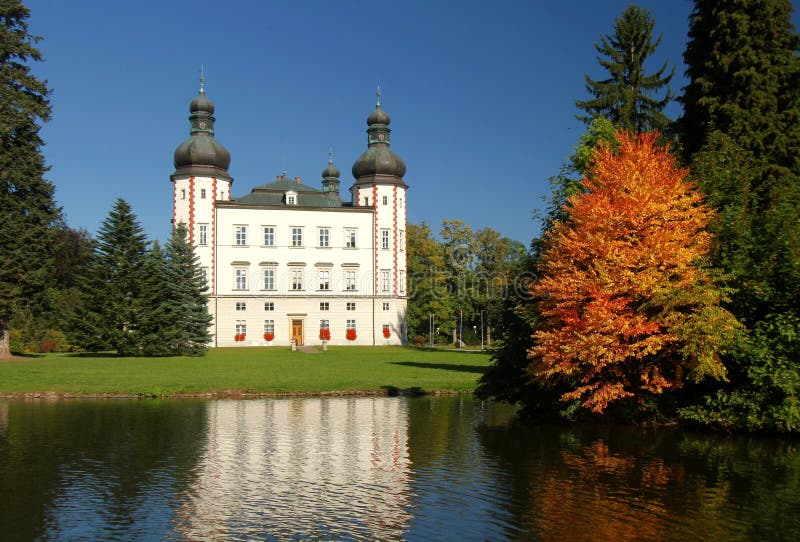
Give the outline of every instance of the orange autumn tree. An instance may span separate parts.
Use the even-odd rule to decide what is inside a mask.
[[[646,398],[667,389],[680,387],[687,377],[697,381],[707,376],[724,379],[726,371],[717,354],[732,341],[739,326],[733,316],[719,306],[727,291],[717,286],[702,264],[712,241],[705,228],[714,215],[687,176],[687,170],[678,168],[667,147],[656,145],[657,134],[636,135],[620,130],[615,135],[620,147],[599,146],[595,151],[592,170],[582,181],[584,191],[570,198],[565,208],[568,217],[546,233],[540,265],[541,278],[532,289],[547,325],[534,333],[535,346],[529,353],[529,372],[543,383],[565,382],[571,389],[561,397],[563,401],[580,400],[583,407],[600,414],[612,402],[628,397],[643,403]]]

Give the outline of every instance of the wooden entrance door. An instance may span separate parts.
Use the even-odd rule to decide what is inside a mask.
[[[296,341],[297,345],[303,345],[303,320],[291,320],[291,338]]]

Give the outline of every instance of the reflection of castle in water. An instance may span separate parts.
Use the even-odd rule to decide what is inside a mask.
[[[410,497],[407,439],[408,419],[407,404],[403,399],[390,398],[358,399],[317,399],[230,401],[209,402],[206,448],[194,473],[196,482],[179,498],[181,505],[176,511],[174,536],[197,540],[227,538],[232,531],[243,537],[284,537],[389,539],[401,538],[407,530],[411,517],[408,508]]]

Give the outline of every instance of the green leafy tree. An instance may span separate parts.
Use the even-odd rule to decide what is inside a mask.
[[[82,309],[76,316],[72,326],[73,341],[89,351],[110,350],[120,355],[138,355],[142,353],[141,325],[144,311],[139,302],[143,285],[145,281],[144,264],[147,251],[147,243],[143,231],[129,205],[120,197],[98,231],[96,247],[87,275],[82,284]]]
[[[35,45],[39,38],[29,35],[27,21],[30,11],[17,0],[0,0],[0,248],[0,357],[9,355],[8,331],[10,319],[15,312],[30,313],[35,320],[49,308],[47,291],[52,282],[54,267],[54,238],[62,217],[54,199],[54,186],[43,178],[47,169],[40,150],[43,143],[39,135],[40,125],[49,119],[51,110],[48,99],[49,93],[46,83],[32,76],[28,63],[41,60],[41,55]]]
[[[407,311],[407,323],[410,339],[414,342],[423,343],[429,336],[429,315],[434,314],[436,327],[452,321],[454,313],[453,304],[446,285],[445,256],[441,244],[434,239],[430,227],[424,222],[419,225],[409,223],[407,227],[409,300]],[[418,336],[421,340],[415,340]]]
[[[799,40],[790,18],[792,6],[788,0],[742,0],[738,1],[695,2],[685,56],[689,81],[682,98],[684,114],[678,123],[685,158],[709,202],[717,208],[720,218],[711,227],[717,238],[712,252],[713,262],[728,273],[737,292],[730,306],[736,317],[753,332],[726,361],[731,381],[707,397],[705,404],[685,409],[687,417],[720,426],[800,431],[800,364],[792,338],[800,335],[800,101],[800,60],[797,56]]]
[[[587,114],[577,117],[588,124],[596,117],[604,116],[620,128],[636,132],[651,131],[666,132],[672,121],[662,112],[673,97],[669,88],[669,84],[674,74],[674,68],[667,74],[668,60],[652,75],[646,75],[645,64],[647,58],[654,54],[661,41],[660,37],[654,41],[652,35],[655,22],[649,11],[632,4],[615,20],[614,35],[601,35],[600,42],[595,44],[600,65],[608,72],[609,77],[604,80],[595,80],[586,75],[586,90],[593,96],[588,100],[575,102],[577,106]],[[664,96],[659,95],[666,88]]]
[[[207,285],[193,247],[188,238],[188,232],[185,224],[178,223],[166,248],[166,319],[164,323],[165,341],[170,355],[200,355],[205,353],[211,340],[209,329],[212,319],[208,311]]]

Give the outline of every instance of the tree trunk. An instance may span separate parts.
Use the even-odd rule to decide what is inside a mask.
[[[7,324],[4,321],[0,320],[0,359],[5,358],[11,357],[8,328]]]

